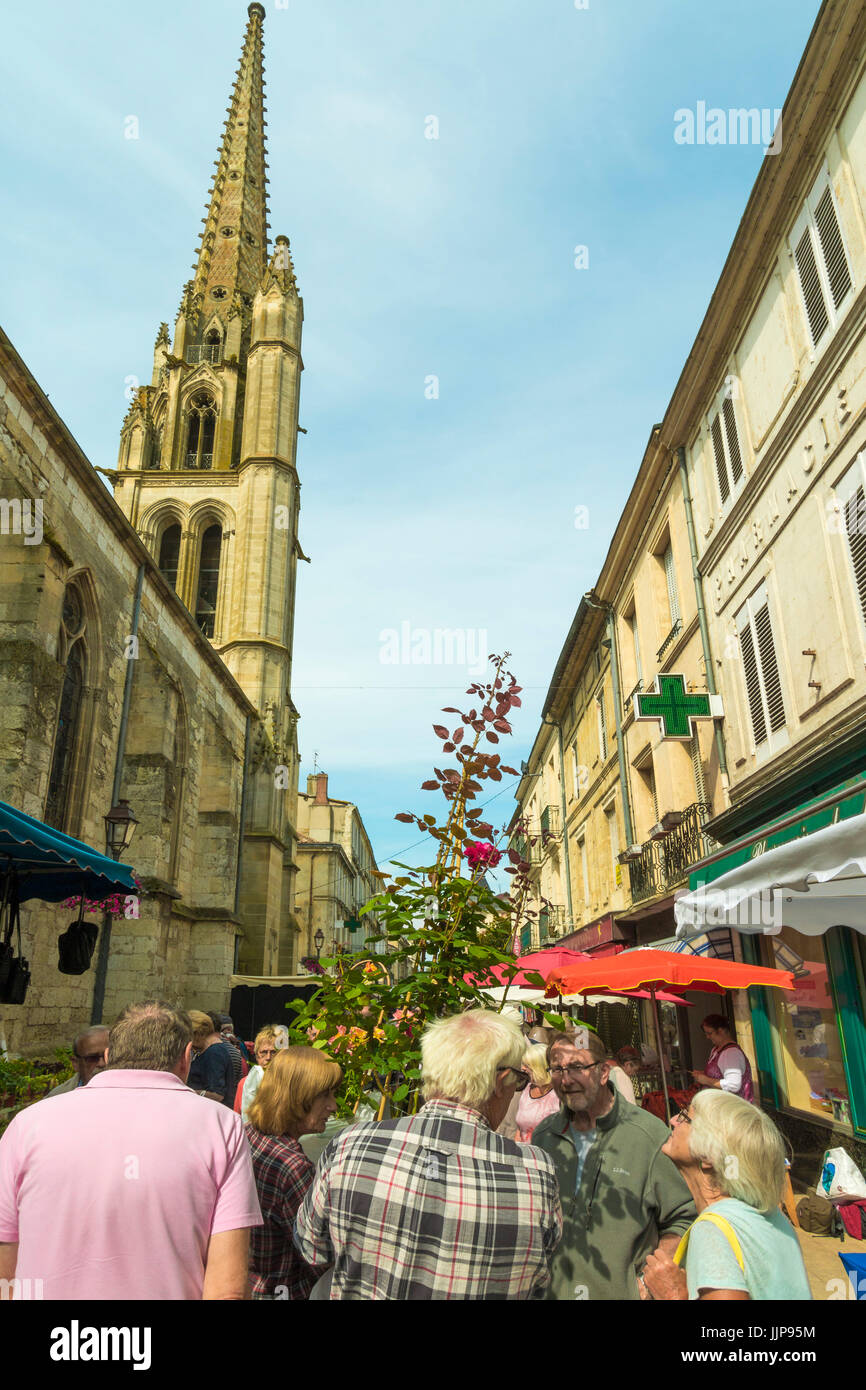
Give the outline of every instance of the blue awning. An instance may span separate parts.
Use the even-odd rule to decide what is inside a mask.
[[[138,890],[129,867],[27,815],[6,803],[0,802],[0,878],[13,869],[17,874],[20,902],[35,898],[50,902],[59,902],[69,897],[82,894],[94,901],[101,901],[117,893],[136,894]]]

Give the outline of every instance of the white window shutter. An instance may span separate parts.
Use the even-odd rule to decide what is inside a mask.
[[[631,617],[630,622],[632,634],[635,660],[637,680],[642,686],[643,680],[643,676],[639,641],[637,619],[635,612]]]
[[[754,626],[757,639],[758,652],[769,720],[770,730],[775,733],[786,725],[785,713],[768,604],[765,602],[755,615]]]
[[[736,418],[732,400],[730,396],[726,396],[723,403],[722,410],[732,481],[734,488],[743,477],[744,472],[736,422]]]
[[[856,488],[848,500],[845,508],[848,543],[862,614],[866,621],[866,495],[862,482]]]
[[[825,303],[812,242],[811,227],[806,225],[795,247],[794,253],[806,312],[813,344],[816,347],[830,323]]]
[[[815,221],[834,309],[838,309],[851,287],[852,281],[831,188],[828,183],[815,208]]]
[[[672,549],[670,541],[664,553],[663,559],[670,610],[671,625],[674,626],[681,616],[680,611],[676,583],[676,574]]]
[[[717,413],[711,428],[711,433],[721,500],[723,505],[727,502],[730,492],[730,484],[728,478],[727,462],[725,457],[720,416]]]
[[[607,736],[603,694],[599,694],[596,701],[598,713],[599,735],[600,754],[602,762],[606,761],[607,755]]]

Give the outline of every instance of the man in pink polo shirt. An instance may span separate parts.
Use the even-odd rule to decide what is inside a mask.
[[[192,1051],[192,1028],[188,1015],[159,1000],[127,1006],[109,1033],[106,1069],[75,1093],[57,1096],[53,1106],[33,1105],[14,1117],[0,1143],[0,1279],[40,1280],[43,1298],[77,1300],[235,1300],[247,1298],[249,1228],[262,1224],[251,1158],[240,1117],[224,1106],[201,1097],[185,1085]]]

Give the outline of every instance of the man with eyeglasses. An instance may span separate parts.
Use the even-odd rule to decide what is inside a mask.
[[[49,1098],[70,1092],[87,1085],[90,1080],[105,1068],[105,1053],[108,1046],[108,1028],[97,1026],[86,1030],[75,1038],[72,1048],[72,1063],[75,1070],[74,1075],[65,1082],[49,1090],[44,1098]]]
[[[584,1027],[571,1038],[557,1038],[548,1049],[549,1070],[562,1108],[536,1126],[531,1143],[551,1155],[557,1172],[564,1217],[564,1235],[553,1260],[552,1282],[542,1297],[558,1300],[640,1300],[639,1282],[647,1256],[660,1250],[673,1256],[680,1239],[696,1216],[690,1192],[671,1160],[660,1151],[670,1135],[662,1121],[624,1100],[609,1082],[610,1065],[599,1037]]]

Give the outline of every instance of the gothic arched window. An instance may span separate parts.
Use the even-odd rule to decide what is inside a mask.
[[[176,591],[181,539],[181,527],[178,522],[167,526],[161,536],[158,562],[158,566],[163,576]]]
[[[74,583],[67,586],[64,598],[58,647],[58,659],[65,664],[65,674],[61,690],[44,818],[45,822],[61,830],[65,821],[86,674],[85,611],[81,594]]]
[[[204,635],[209,638],[213,638],[217,600],[222,534],[222,527],[218,524],[213,524],[204,531],[201,542],[195,615],[196,621]]]
[[[200,391],[191,399],[188,409],[188,427],[186,457],[186,468],[191,469],[211,469],[213,465],[213,451],[217,413],[214,399],[207,391]]]

